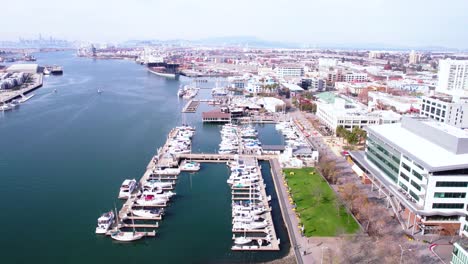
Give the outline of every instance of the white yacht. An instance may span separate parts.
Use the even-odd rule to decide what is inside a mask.
[[[184,160],[181,164],[180,167],[180,171],[187,171],[192,172],[201,170],[200,169],[200,163],[193,161]]]
[[[111,227],[115,220],[115,216],[112,210],[108,212],[103,214],[98,218],[96,230],[96,234],[105,234],[109,229]]]
[[[14,107],[9,104],[4,104],[0,106],[0,111],[8,111],[13,109]]]
[[[183,88],[179,88],[177,94],[178,97],[183,97],[185,93],[185,90]]]
[[[150,180],[146,182],[143,187],[145,189],[153,190],[155,189],[170,188],[173,186],[173,182],[164,182],[157,180]]]
[[[136,188],[137,187],[137,183],[135,179],[125,179],[120,188],[120,190],[118,198],[121,199],[128,199]]]
[[[155,170],[154,169],[154,174],[161,175],[176,175],[180,174],[180,169],[178,168],[159,168]]]
[[[152,218],[159,217],[163,215],[164,215],[164,209],[162,208],[158,209],[153,209],[149,210],[141,209],[136,209],[132,210],[133,215],[140,217]]]

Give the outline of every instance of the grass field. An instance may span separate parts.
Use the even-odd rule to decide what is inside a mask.
[[[291,195],[296,206],[296,212],[300,214],[301,223],[304,225],[304,232],[307,237],[314,236],[333,236],[345,233],[346,234],[354,233],[359,230],[359,226],[351,215],[347,213],[345,208],[337,202],[337,198],[335,194],[324,179],[316,172],[314,168],[304,168],[302,169],[285,169],[284,172],[289,186],[291,190]]]

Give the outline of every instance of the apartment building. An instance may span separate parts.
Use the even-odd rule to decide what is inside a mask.
[[[351,152],[351,157],[376,185],[390,193],[386,197],[395,203],[394,209],[403,220],[405,227],[413,233],[443,233],[453,235],[453,232],[466,235],[466,227],[468,180],[468,133],[458,128],[423,117],[414,117],[404,116],[401,123],[367,127],[368,138],[365,151]]]
[[[438,80],[438,85],[436,91],[442,93],[458,96],[468,95],[468,60],[458,60],[446,59],[439,61]]]
[[[279,78],[290,77],[302,77],[304,74],[304,69],[302,66],[294,65],[283,65],[276,68],[277,77],[278,76]]]
[[[421,114],[437,121],[451,125],[459,128],[466,129],[468,128],[468,97],[454,97],[446,95],[436,95],[438,96],[423,97],[422,101],[421,110]]]

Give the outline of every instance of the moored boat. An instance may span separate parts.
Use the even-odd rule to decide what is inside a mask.
[[[138,240],[144,237],[146,233],[144,232],[134,232],[136,231],[130,232],[124,232],[119,230],[119,231],[116,232],[110,235],[115,240],[125,242],[129,242]]]
[[[98,218],[98,221],[96,229],[96,234],[105,234],[109,229],[111,227],[115,220],[115,216],[112,210],[108,212],[103,214]]]
[[[136,188],[137,187],[137,183],[135,179],[125,179],[120,188],[120,190],[118,198],[121,199],[128,199]]]

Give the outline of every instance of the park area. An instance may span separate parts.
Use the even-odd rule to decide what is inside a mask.
[[[300,218],[301,223],[304,227],[304,233],[306,237],[317,236],[334,236],[342,234],[353,234],[359,230],[359,225],[351,215],[347,213],[346,209],[336,196],[336,195],[324,179],[318,174],[314,168],[304,168],[300,169],[284,169],[292,201],[296,206],[295,210]]]

